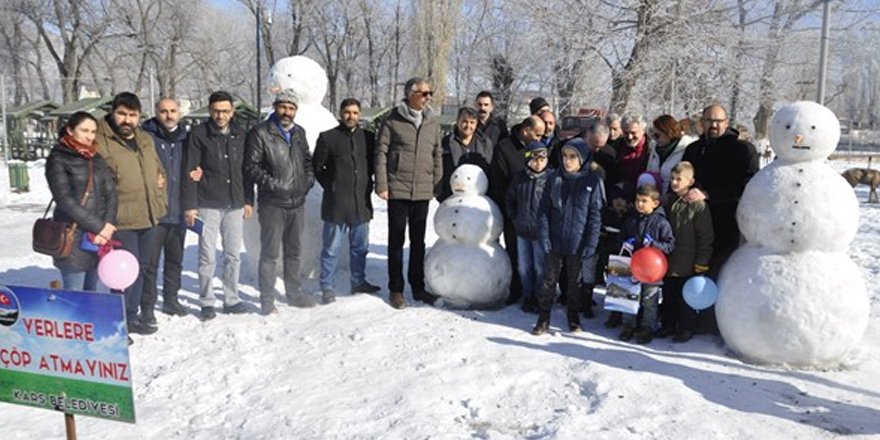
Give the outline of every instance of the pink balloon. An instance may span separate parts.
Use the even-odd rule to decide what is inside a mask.
[[[139,264],[137,258],[131,253],[125,250],[117,249],[110,252],[100,259],[98,266],[98,275],[103,284],[112,289],[117,290],[124,290],[134,283],[137,278],[139,271]]]

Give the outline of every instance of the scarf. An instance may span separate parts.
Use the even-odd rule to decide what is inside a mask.
[[[77,140],[70,134],[66,134],[60,139],[60,143],[71,149],[75,151],[82,156],[87,159],[92,159],[96,154],[96,145],[94,142],[89,145],[82,143]]]

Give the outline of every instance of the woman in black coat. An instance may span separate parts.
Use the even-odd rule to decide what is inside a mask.
[[[59,140],[48,157],[45,168],[46,179],[56,204],[53,216],[56,220],[73,222],[77,225],[72,252],[68,257],[54,258],[54,265],[61,271],[63,290],[97,291],[98,281],[97,269],[98,259],[96,252],[82,250],[83,234],[94,233],[93,243],[98,246],[108,243],[116,229],[114,225],[117,207],[117,196],[114,178],[104,160],[97,154],[95,140],[97,121],[93,116],[85,112],[76,112],[68,121],[59,134]],[[81,203],[88,186],[91,165],[91,184],[85,203]]]

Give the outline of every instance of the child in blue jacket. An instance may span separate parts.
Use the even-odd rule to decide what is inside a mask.
[[[545,144],[535,140],[526,146],[525,159],[527,167],[515,174],[506,195],[506,206],[508,218],[512,219],[517,237],[517,268],[523,288],[523,297],[522,310],[532,314],[538,311],[537,294],[541,287],[547,250],[539,239],[538,217],[540,204],[543,195],[548,173],[548,150]]]
[[[549,252],[546,258],[543,283],[539,299],[539,318],[532,332],[536,335],[544,334],[549,330],[550,312],[556,296],[556,287],[563,262],[567,270],[568,290],[567,311],[569,330],[576,333],[581,330],[579,314],[582,308],[580,290],[582,262],[595,254],[600,235],[604,190],[601,180],[589,167],[590,155],[588,147],[582,139],[576,138],[563,145],[561,152],[561,167],[549,176],[540,207],[539,226],[540,239]]]

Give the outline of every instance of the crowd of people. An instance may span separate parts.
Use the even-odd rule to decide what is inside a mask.
[[[642,284],[639,315],[609,314],[606,327],[622,326],[620,339],[647,343],[659,336],[687,342],[696,331],[712,331],[711,312],[699,315],[681,300],[683,282],[697,273],[714,277],[741,240],[734,213],[747,182],[758,169],[758,154],[730,125],[725,109],[713,104],[703,110],[696,132],[690,120],[661,114],[650,126],[640,114],[610,115],[572,138],[562,138],[552,107],[541,97],[530,102],[531,115],[511,127],[495,113],[492,93],[479,92],[472,107],[461,107],[451,133],[444,135],[429,103],[433,94],[430,81],[414,77],[404,84],[404,94],[375,133],[360,127],[360,103],[352,98],[341,101],[338,126],[320,134],[312,155],[303,128],[295,123],[299,98],[293,89],[276,94],[271,115],[249,130],[237,123],[232,95],[217,91],[209,97],[210,119],[187,130],[181,125],[179,103],[168,97],[156,103],[155,116],[141,123],[141,101],[130,92],[115,96],[109,115],[99,120],[87,113],[75,113],[66,123],[46,163],[46,177],[57,205],[53,216],[78,224],[75,241],[88,240],[99,246],[123,248],[137,257],[141,269],[136,281],[123,291],[129,333],[152,334],[157,330],[158,266],[164,260],[161,312],[178,317],[189,314],[178,299],[186,228],[199,232],[198,260],[200,320],[212,320],[218,311],[213,284],[218,240],[223,244],[222,313],[275,313],[277,261],[280,257],[285,298],[290,306],[306,308],[335,301],[337,262],[344,238],[349,241],[351,293],[377,293],[382,289],[365,279],[373,193],[388,204],[388,301],[396,310],[406,308],[405,285],[408,281],[413,300],[433,304],[437,297],[426,287],[424,269],[426,223],[431,199],[443,200],[452,194],[448,178],[460,164],[479,165],[489,178],[489,195],[502,210],[504,246],[514,269],[507,302],[539,316],[533,334],[548,332],[553,303],[565,303],[570,331],[582,331],[580,317],[593,318],[593,289],[602,279],[609,255],[652,245],[666,254],[670,267],[663,282]],[[316,180],[323,189],[320,299],[303,291],[300,272],[306,196]],[[258,209],[260,229],[259,309],[240,298],[238,286],[243,225]],[[100,290],[97,254],[76,247],[69,257],[54,258],[66,290]],[[404,246],[408,230],[409,262],[404,280]]]

